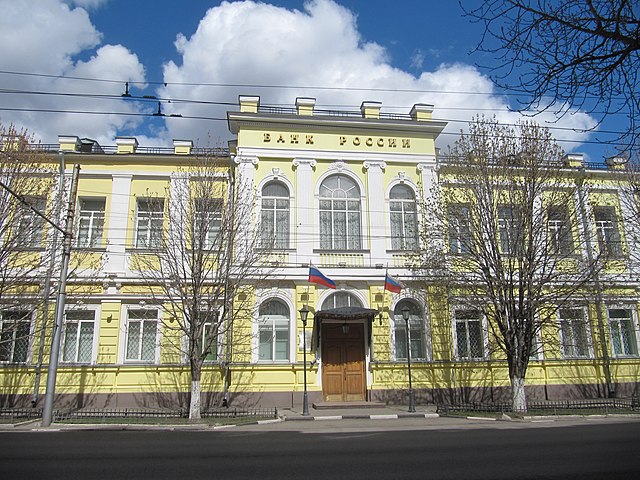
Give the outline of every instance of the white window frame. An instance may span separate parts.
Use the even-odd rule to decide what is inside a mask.
[[[268,296],[259,300],[257,307],[254,321],[255,329],[255,345],[253,359],[254,363],[267,364],[285,364],[292,363],[295,358],[295,318],[295,310],[289,302],[280,296]],[[277,326],[273,320],[271,322],[271,330],[272,334],[271,341],[271,359],[260,359],[260,350],[261,342],[260,335],[263,330],[263,323],[261,319],[260,310],[263,304],[273,300],[278,301],[285,305],[288,308],[289,316],[287,323],[287,359],[276,359],[276,338]]]
[[[363,193],[363,187],[356,179],[342,171],[343,172],[332,172],[321,178],[318,183],[317,202],[319,242],[319,249],[327,251],[335,250],[342,251],[360,251],[364,249],[365,241],[362,233],[366,231],[365,216],[363,212],[364,203],[362,195]],[[338,210],[334,208],[334,202],[343,200],[339,198],[322,196],[322,188],[325,182],[334,176],[340,178],[345,178],[352,182],[358,190],[358,195],[355,197],[345,197],[345,210]],[[357,210],[349,210],[349,201],[358,201],[358,207],[357,212],[359,216],[359,229],[357,237],[357,245],[350,244],[350,240],[355,237],[349,234],[349,213]],[[336,245],[336,237],[335,228],[336,224],[335,217],[335,212],[344,212],[345,216],[345,240],[346,244],[344,248],[339,248]],[[322,212],[330,212],[330,224],[331,234],[327,237],[322,236]],[[327,201],[331,202],[331,209],[324,209],[320,208],[323,201]],[[331,245],[322,245],[328,237]]]
[[[291,244],[291,212],[292,208],[291,191],[288,185],[280,179],[270,179],[261,186],[259,202],[261,227],[260,236],[260,243],[265,246],[271,246],[274,250],[286,250],[290,248]],[[287,224],[286,231],[282,233],[283,244],[279,244],[277,232],[278,226],[278,212],[286,212]],[[285,188],[287,192],[287,196],[269,196],[265,195],[264,191],[270,184],[278,184]],[[267,211],[269,215],[268,223],[275,238],[265,238],[264,222]],[[278,207],[278,200],[286,200],[287,204],[286,209]],[[273,201],[273,207],[264,207],[265,200]],[[273,245],[270,244],[273,240]]]
[[[162,237],[164,234],[164,211],[166,206],[164,198],[140,197],[136,199],[135,230],[134,246],[138,249],[151,249],[160,247],[162,244]],[[150,208],[147,210],[141,210],[141,206],[144,202],[149,207],[162,204],[162,210],[153,210]],[[145,235],[141,235],[141,225],[143,220],[148,222]],[[160,221],[160,229],[155,228],[158,221]],[[140,215],[144,213],[147,215]]]
[[[637,313],[637,307],[631,304],[625,304],[619,305],[607,305],[607,318],[608,322],[611,346],[611,352],[614,357],[619,358],[637,358],[640,354],[640,348]],[[635,353],[618,353],[615,351],[613,326],[610,314],[611,310],[626,310],[630,312],[631,316],[630,318],[633,335],[633,339],[635,340]],[[620,328],[620,339],[622,343],[622,331]],[[619,324],[619,320],[614,320]]]
[[[416,197],[416,192],[407,183],[397,183],[390,188],[388,196],[389,222],[389,230],[391,234],[390,243],[391,241],[391,250],[402,251],[409,251],[416,250],[419,244],[418,233],[419,229],[418,224],[418,207]],[[412,194],[412,199],[398,198],[391,198],[391,192],[397,188],[403,188]],[[399,236],[394,236],[394,223],[393,219],[394,215],[399,217],[400,221],[400,229]],[[413,236],[411,232],[407,233],[409,222],[413,222]],[[401,208],[395,210],[391,208],[395,204]],[[393,245],[397,240],[401,245]]]
[[[399,330],[401,330],[406,339],[406,323],[401,315],[396,315],[395,311],[399,304],[406,302],[412,303],[420,312],[418,320],[421,325],[421,335],[423,356],[417,356],[411,355],[411,361],[422,362],[426,362],[431,361],[430,334],[428,309],[422,303],[415,299],[410,297],[405,297],[397,301],[392,310],[393,316],[390,328],[391,328],[390,335],[393,359],[398,362],[406,362],[408,357],[399,357],[397,350],[396,337]],[[410,332],[416,328],[411,328],[411,324],[414,319],[410,317],[409,321],[410,327],[409,341],[413,340]]]
[[[547,208],[547,216],[549,240],[549,246],[560,255],[571,255],[574,251],[574,245],[573,232],[571,222],[571,216],[568,205],[549,205]]]
[[[593,358],[593,344],[590,325],[588,308],[582,306],[573,306],[567,307],[559,308],[557,312],[558,325],[561,351],[563,358],[572,359],[586,359]],[[566,342],[564,336],[563,322],[569,322],[573,323],[575,321],[583,321],[587,343],[586,347],[588,352],[584,355],[568,354],[566,350]],[[561,310],[579,310],[582,314],[582,319],[564,319],[561,315]],[[572,333],[573,341],[575,344],[575,333],[572,325]]]
[[[471,210],[469,205],[464,203],[453,203],[447,206],[447,212],[448,248],[449,253],[456,255],[463,255],[469,253],[472,245],[465,245],[462,239],[468,236],[469,242],[472,243],[472,233]],[[466,230],[460,220],[463,220],[463,211],[466,211]],[[451,222],[455,219],[455,223]]]
[[[0,340],[4,340],[2,333],[4,329],[5,320],[4,319],[5,312],[19,312],[26,313],[24,320],[19,320],[18,323],[24,323],[28,324],[29,330],[26,339],[26,353],[24,361],[14,361],[16,342],[24,337],[17,338],[18,330],[14,329],[9,330],[12,338],[9,342],[3,342],[3,348],[7,343],[11,346],[8,359],[4,360],[0,359],[0,365],[12,364],[23,365],[27,365],[31,363],[32,351],[32,339],[34,324],[34,312],[30,308],[21,310],[20,308],[4,308],[0,310]],[[13,323],[15,322],[10,320],[6,323]]]
[[[119,356],[121,364],[159,364],[160,356],[160,343],[162,332],[162,318],[163,314],[162,309],[158,306],[143,306],[131,304],[122,306],[122,316],[120,338],[122,339],[119,343]],[[156,328],[154,358],[153,360],[141,360],[139,354],[137,359],[127,359],[127,350],[129,339],[129,324],[130,320],[129,315],[129,311],[139,311],[142,310],[156,310]],[[141,342],[138,349],[140,353],[141,344]]]
[[[219,329],[213,344],[214,349],[209,355],[213,354],[215,358],[209,358],[205,357],[204,363],[210,364],[219,363],[221,355],[221,349],[222,345],[221,338],[222,333]],[[204,322],[201,341],[201,345],[204,347],[206,340],[208,328],[209,328],[216,323],[221,324],[217,318],[218,312],[204,312],[200,312],[200,315],[205,314],[209,314],[213,317]]]
[[[618,213],[616,207],[609,205],[597,205],[592,207],[593,213],[594,224],[596,231],[596,235],[600,249],[604,249],[611,257],[619,257],[623,255],[622,238]],[[597,220],[598,213],[601,213],[610,218]]]
[[[78,200],[78,210],[77,233],[76,246],[80,248],[98,248],[102,246],[104,236],[106,208],[106,197],[83,197]],[[102,210],[87,209],[83,207],[85,202],[99,202],[103,201]],[[82,228],[83,222],[89,222],[86,231],[86,238],[82,238],[81,233],[86,230]]]
[[[224,198],[196,198],[193,204],[195,210],[194,227],[194,234],[200,233],[201,228],[207,227],[207,233],[205,237],[203,247],[208,248],[214,248],[219,239],[220,232],[222,227],[222,221],[224,202]],[[198,208],[202,206],[202,200],[216,204],[217,209],[211,210]],[[198,242],[194,242],[194,246],[198,246]]]
[[[65,309],[64,328],[61,340],[61,363],[74,364],[95,364],[97,359],[97,351],[99,334],[100,318],[100,307],[97,305],[92,305],[81,308],[69,308]],[[91,342],[91,357],[89,361],[83,362],[78,361],[79,346],[80,338],[79,332],[80,332],[81,323],[93,323],[93,330]],[[72,323],[78,324],[78,328],[75,343],[75,354],[73,360],[68,360],[65,355],[66,351],[66,344],[68,332],[68,325]],[[82,319],[70,321],[68,319],[68,314],[73,312],[91,312],[93,315],[93,320]]]
[[[25,205],[22,205],[16,212],[18,216],[16,228],[17,237],[19,240],[19,247],[24,248],[41,248],[43,244],[45,232],[45,220],[34,212],[33,210]],[[27,196],[24,199],[29,205],[44,215],[46,215],[46,211],[47,198],[43,196]]]
[[[452,317],[452,330],[454,345],[454,356],[456,360],[473,362],[474,361],[483,361],[488,359],[488,332],[487,319],[482,310],[473,308],[466,306],[454,306],[451,313]],[[457,325],[459,321],[456,316],[456,311],[476,311],[479,316],[481,338],[482,355],[478,357],[473,357],[469,356],[465,357],[461,356],[458,350]],[[462,319],[467,323],[471,319]],[[467,330],[467,336],[468,334],[468,327]]]

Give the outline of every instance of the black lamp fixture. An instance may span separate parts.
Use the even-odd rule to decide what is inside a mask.
[[[345,321],[342,326],[342,330],[344,335],[345,335],[349,334],[350,328],[349,324]]]
[[[405,304],[401,310],[402,316],[405,322],[406,330],[406,342],[407,356],[408,374],[409,390],[408,388],[409,401],[408,412],[415,412],[415,403],[414,392],[412,387],[411,364],[411,353],[410,334],[409,323],[410,315],[410,311],[409,307]]]
[[[299,310],[301,320],[303,325],[303,380],[304,384],[303,403],[303,407],[302,416],[309,416],[308,400],[307,385],[307,381],[306,354],[306,329],[307,321],[309,310],[306,304]]]

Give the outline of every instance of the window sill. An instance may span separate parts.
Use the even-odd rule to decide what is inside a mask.
[[[352,250],[342,249],[314,249],[313,252],[323,254],[366,254],[371,253],[369,249],[357,249]]]

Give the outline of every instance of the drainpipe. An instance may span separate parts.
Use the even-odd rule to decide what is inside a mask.
[[[608,398],[615,398],[615,388],[611,380],[610,359],[606,343],[605,330],[605,323],[603,313],[604,304],[603,297],[603,288],[597,270],[594,277],[596,312],[597,323],[600,340],[600,347],[602,354],[603,371],[605,376],[606,390],[606,394]],[[578,202],[582,219],[582,226],[585,239],[587,259],[590,265],[593,265],[593,259],[591,234],[585,208],[584,187],[585,171],[584,167],[580,167],[580,174],[577,184],[577,188]]]
[[[231,380],[232,335],[233,313],[233,297],[229,299],[229,278],[233,253],[234,236],[235,228],[235,176],[233,172],[235,156],[230,154],[229,175],[229,186],[228,203],[230,210],[230,228],[227,233],[228,237],[227,242],[227,258],[225,268],[225,280],[224,303],[227,316],[227,324],[225,352],[222,407],[228,407],[228,396]]]
[[[49,263],[44,285],[43,290],[44,295],[42,325],[40,335],[38,353],[38,361],[35,370],[34,390],[31,404],[34,409],[37,405],[39,396],[39,392],[43,362],[46,330],[48,321],[49,298],[51,291],[51,279],[54,269],[58,237],[58,231],[53,229]],[[62,203],[63,195],[65,167],[65,156],[64,151],[59,151],[59,158],[58,196],[58,202],[56,214],[56,219],[59,219]]]

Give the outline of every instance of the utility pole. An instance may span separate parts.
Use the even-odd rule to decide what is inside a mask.
[[[63,235],[63,251],[59,284],[56,302],[56,312],[48,370],[42,421],[42,426],[47,427],[52,423],[53,405],[56,384],[57,370],[59,360],[61,332],[63,324],[66,298],[66,285],[71,251],[76,197],[80,166],[77,164],[74,166],[70,189],[70,193],[68,202],[66,223]]]

